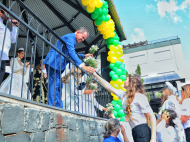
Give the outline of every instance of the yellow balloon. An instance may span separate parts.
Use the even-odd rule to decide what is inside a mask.
[[[124,88],[120,88],[124,91],[128,91]]]
[[[116,95],[111,92],[111,96],[115,96]]]
[[[117,84],[113,84],[113,87],[117,89],[119,88],[119,85]]]
[[[115,33],[113,31],[110,35],[110,37],[114,37],[115,35]]]
[[[91,7],[94,7],[94,9],[97,4],[96,0],[90,0],[88,5]]]
[[[87,6],[88,5],[90,0],[82,0],[82,4],[85,6]]]
[[[119,52],[116,52],[117,56],[117,57],[121,57],[123,55]]]
[[[109,49],[111,50],[109,51],[117,52],[118,48],[119,47],[115,47],[114,45],[111,45]]]
[[[90,14],[91,13],[95,10],[95,7],[90,7],[92,6],[87,5],[87,10]]]
[[[113,96],[113,100],[118,101],[119,100],[119,96],[118,98],[115,94],[115,96]]]
[[[98,8],[102,7],[103,3],[101,0],[98,0],[97,3],[96,7]]]
[[[109,50],[108,55],[112,57],[113,56],[116,54],[114,51],[110,51]]]
[[[124,59],[119,59],[121,58],[117,59],[122,63],[123,63]]]
[[[112,86],[115,82],[116,81],[110,81],[110,83]]]
[[[104,39],[108,39],[109,37],[108,38],[106,34],[104,34],[103,37]]]
[[[107,59],[108,62],[112,61],[111,60],[110,56],[108,56]]]
[[[111,59],[111,63],[115,63],[117,60],[117,58],[116,57],[112,57]]]
[[[122,84],[122,80],[121,79],[117,79],[116,81],[116,85],[117,83],[120,87]]]

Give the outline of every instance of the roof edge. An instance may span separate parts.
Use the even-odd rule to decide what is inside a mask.
[[[125,33],[122,25],[118,14],[115,6],[113,0],[107,0],[107,1],[109,8],[111,16],[113,19],[116,25],[116,27],[119,32],[120,33],[117,33],[120,38],[120,41],[126,40],[127,38],[126,34]]]

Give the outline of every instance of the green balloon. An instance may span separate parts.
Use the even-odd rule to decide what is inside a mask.
[[[108,48],[112,45],[111,44],[107,44],[107,48],[110,49]]]
[[[94,20],[98,18],[99,14],[97,14],[93,12],[91,15],[91,18]]]
[[[111,80],[116,81],[118,78],[119,77],[115,74],[114,74],[111,79]]]
[[[116,61],[114,65],[114,66],[119,68],[121,66],[121,62],[120,61]]]
[[[110,77],[112,77],[115,73],[116,72],[112,71],[109,73]]]
[[[93,13],[98,14],[99,14],[103,11],[102,10],[101,8],[96,8],[95,6],[95,9]]]
[[[117,104],[117,101],[114,100],[110,103],[114,104]]]
[[[120,119],[120,121],[126,122],[124,121],[126,121],[126,117],[124,116],[123,115]]]
[[[102,12],[101,13],[102,15],[106,15],[107,13],[107,12],[106,8],[102,8]]]
[[[113,42],[113,38],[110,38],[109,41],[110,44],[114,43]]]
[[[100,14],[98,17],[99,22],[100,21],[104,21],[105,20],[105,16]]]
[[[114,118],[118,119],[121,117],[117,116]]]
[[[118,68],[121,69],[123,71],[125,71],[125,66],[122,65]]]
[[[115,73],[116,75],[120,76],[122,74],[122,70],[121,69],[117,69]]]
[[[109,65],[110,69],[113,69],[114,65],[114,63],[110,63]]]
[[[95,24],[99,26],[100,25],[102,24],[102,21],[99,21],[97,18],[95,21]]]
[[[125,114],[123,110],[121,108],[117,113],[117,115],[121,117],[124,116],[125,116]]]
[[[121,75],[119,79],[121,79],[123,81],[127,80],[126,79],[126,75]]]
[[[110,16],[106,15],[105,18],[105,20],[103,21],[108,22],[110,20]]]
[[[107,45],[108,43],[108,39],[104,40],[105,44]]]
[[[119,111],[121,108],[117,103],[116,105],[115,103],[114,108],[115,111]]]
[[[118,40],[114,40],[113,43],[113,45],[117,46],[118,44],[119,46],[119,41]]]
[[[118,68],[114,66],[113,69],[113,70],[115,73]]]
[[[122,75],[125,75],[125,77],[127,72],[124,70],[123,72],[122,70]]]
[[[117,115],[117,111],[113,110],[113,113],[116,118]]]
[[[120,98],[117,102],[117,104],[122,104],[122,100]]]

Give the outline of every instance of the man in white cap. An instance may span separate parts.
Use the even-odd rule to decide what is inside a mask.
[[[0,9],[0,84],[2,83],[5,72],[6,62],[6,60],[9,60],[9,58],[8,54],[11,47],[11,43],[15,43],[16,41],[17,29],[18,29],[17,27],[18,21],[16,20],[12,20],[12,22],[17,23],[17,24],[11,24],[13,25],[12,30],[12,32],[10,32],[10,31],[6,26],[7,21],[9,18],[8,14],[4,10]]]

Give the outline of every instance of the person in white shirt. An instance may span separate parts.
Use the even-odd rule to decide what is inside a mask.
[[[147,96],[145,94],[144,88],[142,83],[140,77],[137,75],[132,76],[129,74],[126,81],[124,83],[124,88],[127,89],[127,92],[113,88],[110,83],[109,83],[103,79],[94,72],[93,74],[102,85],[109,91],[113,93],[119,97],[121,99],[123,98],[122,106],[127,115],[127,120],[129,123],[132,129],[132,134],[134,141],[135,142],[147,142],[151,141],[152,142],[156,142],[156,119],[152,110],[149,104]],[[151,131],[147,124],[149,119],[150,119],[151,123]]]
[[[186,138],[187,142],[190,142],[190,84],[189,84],[182,86],[182,98],[184,98],[183,103],[182,101],[181,112],[181,120],[183,124],[185,130]]]
[[[157,142],[186,142],[185,135],[184,131],[183,126],[178,116],[177,117],[177,113],[173,110],[164,110],[164,114],[163,112],[161,116],[161,121],[158,122],[157,127]]]
[[[162,110],[169,109],[176,111],[177,114],[180,119],[181,115],[181,113],[180,115],[181,111],[179,101],[178,102],[177,98],[172,91],[172,90],[167,87],[165,89],[164,87],[161,91],[162,94],[163,92],[163,96],[161,97],[162,105],[162,106],[158,114],[161,116],[162,112]]]
[[[0,71],[0,86],[1,84],[2,83],[5,72],[6,62],[6,60],[9,60],[9,51],[11,47],[11,43],[15,43],[16,42],[17,28],[18,30],[17,25],[13,24],[12,25],[12,32],[10,32],[10,30],[6,27],[8,26],[5,26],[9,17],[8,16],[7,12],[3,11],[5,10],[0,9],[0,60],[1,64]],[[18,23],[18,21],[16,20],[12,20],[12,22]],[[6,36],[5,34],[6,32]]]

